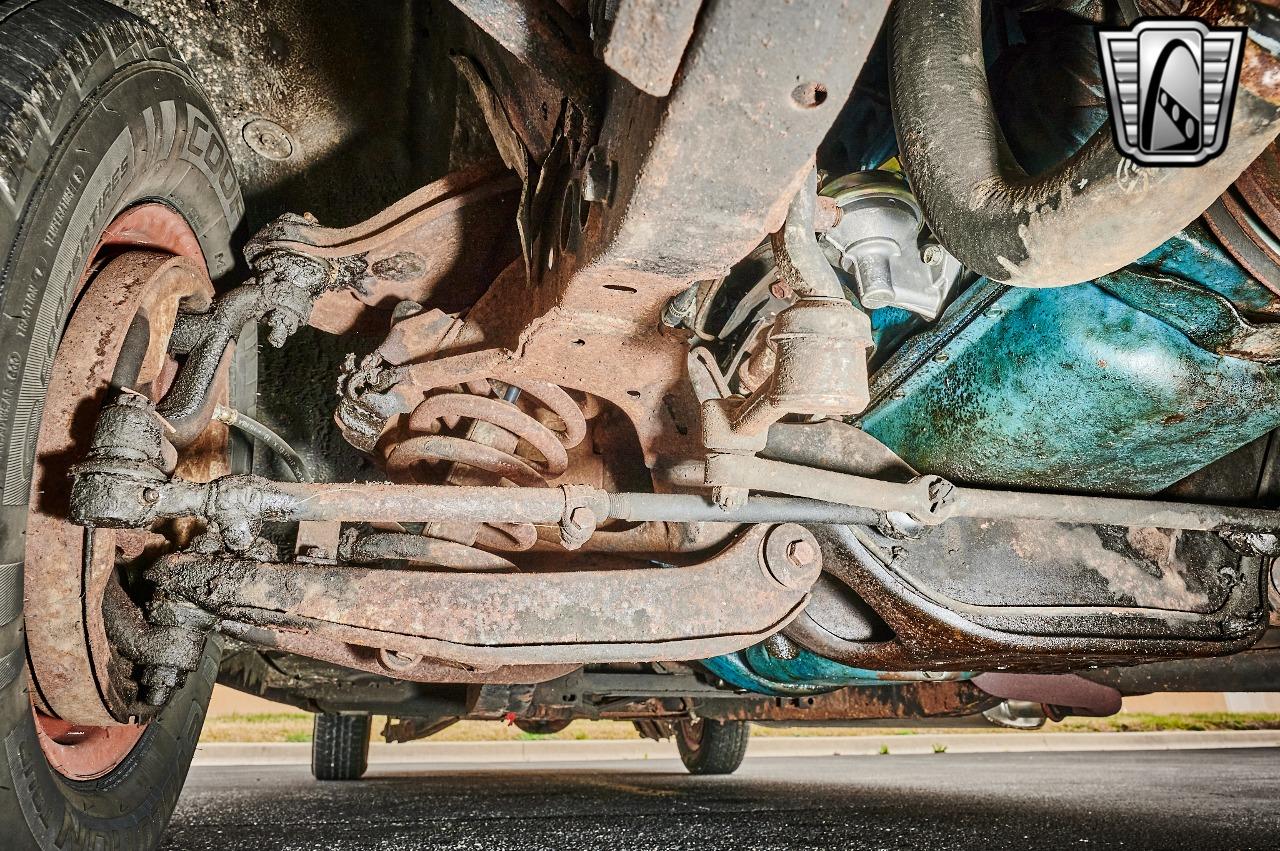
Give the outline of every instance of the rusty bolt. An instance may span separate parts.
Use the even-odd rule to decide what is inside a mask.
[[[566,549],[573,550],[580,548],[595,532],[598,520],[594,511],[589,506],[581,505],[572,508],[566,521],[560,525],[561,543]]]
[[[818,554],[812,544],[806,540],[797,540],[789,543],[785,551],[787,560],[799,567],[807,566],[813,562]]]
[[[392,672],[401,672],[409,670],[419,663],[423,659],[420,655],[389,649],[380,648],[377,652],[378,660],[385,669]]]
[[[789,300],[793,297],[794,293],[791,287],[786,283],[782,281],[777,281],[770,286],[770,293],[776,298],[783,300]]]
[[[823,233],[833,229],[840,224],[844,213],[833,197],[818,196],[814,219],[814,232]]]
[[[149,487],[142,490],[142,498],[145,503],[149,505],[153,505],[159,501],[161,497],[160,491],[157,488]]]
[[[812,577],[804,565],[796,564],[789,556],[784,558],[766,559],[765,566],[770,576],[785,588],[793,590],[800,590],[808,587],[812,581]]]
[[[821,556],[815,540],[807,530],[794,524],[780,524],[771,530],[765,542],[762,564],[768,574],[782,587],[796,591],[808,589],[816,579],[820,569]]]

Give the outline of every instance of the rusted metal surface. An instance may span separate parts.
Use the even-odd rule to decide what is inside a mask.
[[[629,529],[614,531],[599,531],[583,545],[582,550],[586,552],[649,554],[670,554],[704,551],[725,543],[736,531],[736,525],[731,523],[698,522],[694,523],[676,523],[661,521],[636,524]]]
[[[915,519],[933,525],[953,517],[999,520],[1038,520],[1083,524],[1207,531],[1225,531],[1234,529],[1271,530],[1280,529],[1280,512],[1267,509],[1062,494],[1002,491],[955,486],[938,476],[923,476],[905,484],[760,458],[713,454],[707,461],[707,483],[787,494],[910,514]]]
[[[569,451],[579,445],[587,435],[587,421],[578,403],[559,387],[543,382],[528,380],[507,385],[505,398],[492,398],[491,382],[481,381],[467,386],[473,393],[444,392],[429,396],[414,409],[391,440],[384,440],[389,475],[397,481],[431,481],[421,475],[423,466],[437,465],[435,480],[458,486],[510,483],[528,487],[546,487],[549,481],[563,476],[569,468]],[[531,524],[485,524],[430,526],[423,533],[427,536],[507,550],[527,550],[537,542],[537,531]],[[462,422],[459,433],[449,434],[447,428]]]
[[[908,483],[887,482],[862,476],[812,468],[756,457],[715,454],[708,457],[706,479],[708,484],[738,487],[751,490],[786,494],[846,503],[856,502],[862,506],[879,510],[908,513],[921,522],[938,523],[948,518],[954,505],[950,498],[955,489],[943,479],[933,476],[919,477]]]
[[[1019,606],[1043,607],[1065,618],[1069,611],[1082,620],[1095,615],[1099,609],[1130,608],[1209,614],[1230,603],[1235,586],[1241,581],[1240,555],[1214,536],[1151,528],[998,521],[957,521],[944,527],[923,531],[915,540],[893,547],[895,571],[949,599],[982,607]],[[972,613],[976,618],[991,613]]]
[[[790,497],[755,497],[733,507],[722,507],[709,497],[695,494],[613,493],[585,485],[539,488],[371,483],[278,483],[250,475],[227,476],[205,483],[170,477],[154,466],[145,480],[117,475],[111,446],[76,469],[69,515],[82,525],[112,528],[143,528],[159,517],[196,517],[211,523],[221,543],[240,554],[256,546],[263,522],[316,521],[471,523],[480,522],[559,527],[562,539],[579,535],[578,546],[605,520],[650,521],[794,522],[879,525],[886,514],[877,508]],[[954,488],[938,477],[924,477],[919,504],[908,511],[912,516],[940,521],[953,499],[952,517],[994,520],[1027,520],[1151,529],[1274,533],[1280,526],[1280,512],[1228,506]],[[856,482],[860,477],[827,471],[814,471]],[[118,406],[139,408],[137,401],[117,401]],[[159,459],[161,447],[155,446],[150,457]]]
[[[510,718],[537,720],[604,719],[621,720],[705,718],[767,722],[831,722],[902,718],[961,717],[976,714],[999,703],[999,699],[967,682],[922,682],[883,686],[847,688],[800,698],[765,698],[715,689],[687,675],[607,674],[586,673],[534,685],[485,686],[472,689],[466,717],[475,720],[500,720]]]
[[[719,276],[782,223],[787,205],[799,187],[813,151],[852,86],[859,58],[868,50],[884,10],[880,4],[753,4],[744,2],[718,3],[702,16],[675,89],[662,103],[633,89],[611,97],[598,144],[567,158],[562,168],[545,162],[538,184],[554,186],[551,208],[537,222],[535,270],[510,265],[466,316],[466,330],[428,361],[395,363],[405,414],[421,402],[423,391],[490,378],[517,383],[528,378],[594,394],[620,409],[635,427],[644,459],[696,457],[698,412],[682,376],[687,347],[684,338],[657,321],[666,302],[696,279]],[[797,80],[813,82],[824,93],[821,102],[796,101]],[[738,144],[745,133],[756,141],[751,147]],[[381,285],[373,281],[370,299],[378,299]]]
[[[1252,213],[1270,233],[1280,233],[1280,151],[1275,144],[1267,148],[1242,174],[1235,184],[1235,188],[1243,199]]]
[[[149,574],[161,589],[229,619],[305,630],[319,636],[488,670],[502,665],[636,661],[703,658],[745,647],[782,628],[799,612],[822,565],[811,533],[799,526],[754,527],[708,562],[688,567],[542,573],[476,574],[254,562],[183,555],[171,556]],[[764,542],[776,538],[808,544],[813,557],[774,559]]]
[[[562,676],[577,668],[577,663],[488,667],[482,670],[434,659],[411,655],[409,664],[389,668],[376,648],[354,644],[301,630],[253,625],[230,621],[220,627],[226,633],[256,647],[287,652],[341,666],[348,669],[393,677],[397,680],[430,683],[536,683]]]
[[[579,23],[554,0],[451,0],[452,4],[526,67],[536,72],[544,82],[584,109],[592,107],[600,93],[598,65],[592,53],[590,39]]]
[[[372,532],[355,537],[350,543],[345,543],[337,550],[343,560],[361,564],[381,563],[387,561],[406,561],[412,564],[472,571],[495,570],[514,570],[516,565],[501,556],[455,541],[407,533],[385,532]]]
[[[994,706],[999,701],[966,681],[930,683],[904,683],[891,686],[846,688],[830,693],[800,698],[778,698],[748,702],[744,705],[727,701],[703,701],[698,710],[700,716],[729,720],[753,720],[767,722],[866,720],[885,718],[916,718],[961,717],[976,714]]]
[[[788,637],[813,651],[846,664],[880,670],[988,670],[994,668],[1033,672],[1066,671],[1098,664],[1123,664],[1141,660],[1220,655],[1238,652],[1253,644],[1265,628],[1259,577],[1246,575],[1230,587],[1223,605],[1210,612],[1119,605],[1103,606],[983,606],[950,599],[897,571],[891,552],[867,547],[868,538],[849,529],[833,527],[818,534],[824,548],[824,568],[847,585],[872,608],[894,634],[886,641],[845,641],[800,619],[785,631]]]
[[[726,509],[700,494],[611,493],[587,486],[568,485],[555,488],[518,488],[372,483],[299,483],[277,482],[250,475],[228,476],[206,483],[154,475],[150,481],[119,476],[112,469],[112,458],[104,456],[77,468],[71,502],[73,518],[82,525],[109,528],[144,528],[157,518],[198,518],[213,525],[214,538],[234,552],[245,552],[254,547],[264,522],[330,521],[466,523],[485,522],[559,527],[562,537],[569,531],[590,532],[590,523],[581,524],[575,510],[587,507],[596,523],[611,519],[635,522],[653,521],[746,523],[775,522],[877,524],[880,514],[874,510],[808,499],[767,497],[752,498],[740,506]]]
[[[521,400],[531,397],[558,418],[561,427],[557,430],[539,421],[515,403],[474,394],[443,393],[426,398],[407,418],[408,431],[426,436],[408,438],[397,443],[387,459],[391,472],[402,471],[411,473],[413,466],[420,463],[445,461],[480,469],[520,486],[540,486],[564,473],[568,466],[567,451],[581,442],[586,433],[586,421],[576,403],[557,387],[541,382],[526,381],[512,386],[522,391]],[[457,438],[439,434],[443,421],[464,418],[494,425],[517,440],[522,440],[539,453],[541,460],[525,460],[514,453],[515,443],[509,448],[485,445],[473,439]]]
[[[1252,95],[1273,105],[1280,105],[1280,58],[1273,52],[1275,41],[1275,26],[1273,17],[1268,27],[1263,27],[1265,40],[1260,40],[1251,33],[1246,37],[1239,78],[1240,87]],[[1275,8],[1275,4],[1266,0],[1188,0],[1179,14],[1199,18],[1211,26],[1254,27],[1264,21],[1259,10],[1267,7]]]
[[[1280,232],[1280,152],[1273,143],[1241,175],[1233,186],[1205,214],[1205,222],[1235,259],[1261,283],[1280,296],[1280,253],[1277,249],[1274,235]]]
[[[458,311],[474,303],[497,274],[518,255],[518,247],[511,230],[519,199],[520,184],[516,178],[490,163],[449,175],[418,190],[368,220],[347,228],[326,228],[299,216],[277,221],[249,247],[253,256],[273,251],[292,252],[333,264],[356,257],[368,294],[347,287],[325,293],[315,303],[308,323],[333,335],[387,328],[394,305],[406,300],[449,311]]]
[[[1126,695],[1160,692],[1214,692],[1221,691],[1280,692],[1280,630],[1271,629],[1253,648],[1224,658],[1171,660],[1141,665],[1080,671],[1082,676],[1094,682],[1115,688]]]
[[[114,725],[127,717],[132,695],[120,693],[129,686],[112,677],[112,653],[103,625],[101,601],[115,563],[117,547],[129,548],[129,536],[100,529],[92,538],[92,552],[85,552],[86,530],[69,523],[66,481],[70,468],[89,443],[93,417],[108,391],[133,316],[146,313],[152,336],[167,335],[180,299],[206,304],[212,293],[196,239],[179,215],[162,205],[143,205],[119,217],[106,231],[96,251],[148,244],[183,256],[144,251],[126,253],[90,279],[64,334],[54,361],[37,447],[27,534],[40,545],[28,548],[25,565],[27,638],[40,705],[66,720],[85,725]],[[154,352],[165,350],[153,338],[143,350],[140,364],[133,367],[155,393],[163,392]],[[204,453],[187,474],[223,473]],[[205,450],[226,452],[216,439]]]
[[[869,398],[866,351],[871,345],[870,319],[843,296],[841,285],[814,238],[813,218],[816,195],[816,172],[811,170],[790,204],[784,227],[771,238],[781,280],[799,299],[779,313],[768,335],[768,349],[774,352],[772,372],[744,399],[707,399],[703,404],[703,442],[710,450],[749,453],[764,449],[770,427],[788,414],[808,416],[842,416],[861,412]],[[714,481],[709,457],[706,483],[717,485],[729,484]],[[737,458],[726,456],[732,465]]]
[[[685,49],[692,35],[699,10],[702,4],[701,0],[621,0],[617,4],[601,56],[606,65],[641,90],[655,97],[663,97],[669,93]]]

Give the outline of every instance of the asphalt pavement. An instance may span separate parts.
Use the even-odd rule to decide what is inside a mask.
[[[1083,849],[1274,849],[1280,846],[1280,748],[1220,750],[993,753],[748,758],[739,772],[729,777],[691,777],[675,760],[538,764],[372,765],[364,781],[319,784],[299,765],[198,766],[193,769],[163,847],[175,851],[418,851],[422,849],[616,850],[749,849]]]

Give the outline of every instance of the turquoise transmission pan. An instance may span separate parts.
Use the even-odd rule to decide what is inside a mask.
[[[1096,281],[1052,289],[1016,289],[982,279],[971,285],[930,329],[909,339],[882,363],[872,379],[871,402],[860,425],[919,470],[967,483],[1147,495],[1161,490],[1280,425],[1280,351],[1271,351],[1274,336],[1263,322],[1280,314],[1276,296],[1240,268],[1199,222],[1131,266]]]

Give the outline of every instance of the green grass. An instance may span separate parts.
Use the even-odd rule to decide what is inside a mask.
[[[1117,732],[1280,730],[1280,713],[1237,713],[1217,712],[1180,714],[1127,713],[1105,718],[1070,718],[1060,723],[1047,723],[1042,732]],[[310,742],[312,735],[312,716],[305,713],[225,714],[208,719],[201,737],[202,742]],[[550,735],[530,734],[499,722],[463,721],[432,737],[436,741],[531,741],[542,740],[637,739],[638,735],[630,723],[607,721],[576,721],[566,730]],[[925,733],[982,733],[998,735],[1015,735],[1019,733],[993,727],[939,728],[891,728],[863,726],[780,728],[753,726],[752,735],[762,737],[805,736],[919,735]],[[384,719],[378,716],[372,725],[374,741],[379,741]]]
[[[1280,713],[1242,713],[1214,712],[1207,713],[1169,714],[1125,713],[1105,718],[1069,718],[1058,724],[1046,725],[1054,729],[1068,731],[1135,732],[1187,731],[1280,730]]]
[[[312,737],[312,715],[304,713],[257,713],[253,714],[233,714],[218,716],[207,719],[201,737],[201,742],[310,742]]]

